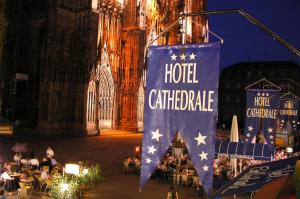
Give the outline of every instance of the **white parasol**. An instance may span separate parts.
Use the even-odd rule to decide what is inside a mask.
[[[231,129],[230,134],[230,141],[233,142],[239,142],[238,124],[238,123],[236,114],[235,116],[234,114],[232,121]],[[237,174],[237,159],[235,158],[230,158],[230,163],[232,170],[234,178]]]

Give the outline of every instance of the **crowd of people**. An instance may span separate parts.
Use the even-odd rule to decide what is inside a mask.
[[[179,158],[174,155],[172,147],[169,148],[166,154],[157,167],[155,171],[151,177],[158,180],[158,181],[172,183],[174,182],[177,186],[183,186],[187,187],[191,186],[196,188],[199,192],[199,193],[203,194],[203,189],[202,184],[197,175],[189,156],[187,154],[187,150],[185,146],[184,147],[182,153]],[[131,171],[139,172],[141,164],[141,161],[138,155],[135,156],[133,160],[130,155],[126,157],[123,163],[123,168],[126,174]],[[175,180],[175,171],[177,177]]]
[[[165,182],[174,182],[174,172],[177,171],[177,178],[175,181],[178,186],[195,187],[202,196],[203,192],[203,189],[201,181],[198,177],[194,167],[188,155],[188,152],[182,140],[179,142],[183,143],[183,151],[180,157],[176,157],[171,145],[166,154],[161,161],[152,175],[152,177],[158,180]],[[267,161],[259,160],[255,160],[244,158],[237,158],[236,163],[236,168],[233,168],[230,162],[230,157],[221,156],[217,156],[213,163],[213,173],[217,183],[219,178],[221,184],[214,184],[215,188],[219,188],[226,183],[244,171],[250,166],[264,163]],[[141,161],[137,155],[133,160],[129,155],[124,161],[124,167],[127,173],[132,167],[134,171],[139,171],[141,165]],[[275,152],[274,160],[278,160],[287,158],[293,156],[298,156],[299,152],[290,153],[285,147],[276,147]],[[223,141],[230,141],[229,137],[230,133],[227,131],[221,130],[216,133],[216,139]],[[244,137],[240,135],[240,142],[244,142]],[[257,141],[259,142],[259,136]]]
[[[36,157],[34,151],[28,154],[20,152],[15,153],[12,158],[13,161],[5,161],[0,164],[0,195],[6,193],[6,192],[11,193],[16,191],[20,194],[25,191],[30,190],[47,191],[47,187],[49,187],[52,176],[58,173],[63,172],[63,168],[60,163],[57,162],[55,158],[53,149],[49,146],[46,150],[44,157],[40,158]]]

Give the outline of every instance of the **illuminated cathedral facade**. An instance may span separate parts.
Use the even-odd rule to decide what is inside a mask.
[[[6,3],[6,38],[2,54],[1,65],[1,86],[0,95],[2,103],[1,108],[1,117],[16,121],[18,125],[38,129],[44,132],[74,132],[90,134],[97,134],[102,128],[119,129],[137,131],[143,129],[143,117],[145,82],[147,71],[147,66],[145,60],[145,46],[166,28],[170,24],[179,18],[180,12],[200,12],[206,10],[206,0],[200,0],[39,0],[11,0]],[[181,43],[197,43],[208,42],[208,26],[206,17],[190,17],[181,21],[172,30],[155,41],[152,45],[169,45]]]

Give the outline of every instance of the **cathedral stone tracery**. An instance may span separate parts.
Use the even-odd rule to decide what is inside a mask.
[[[6,68],[11,68],[7,74],[9,78],[2,80],[5,84],[5,94],[0,97],[4,100],[4,115],[8,118],[14,120],[28,121],[29,126],[35,127],[53,132],[80,132],[97,133],[102,128],[126,129],[135,131],[143,129],[143,113],[146,66],[144,62],[145,45],[158,35],[170,24],[178,18],[180,12],[194,12],[206,10],[206,0],[78,0],[74,1],[56,0],[44,0],[24,1],[10,0],[6,7],[10,23],[7,27],[7,47],[5,51],[9,54],[4,58]],[[202,16],[183,21],[167,34],[157,40],[153,45],[166,45],[193,42],[204,42],[206,38],[203,32],[208,20]],[[16,73],[26,74],[29,78],[25,82],[31,90],[26,90],[25,94],[27,101],[11,103],[9,102],[21,97],[17,88],[16,94],[9,93],[11,80],[15,80],[19,84],[20,80],[16,78]],[[20,111],[19,106],[24,106]],[[15,15],[10,14],[15,11]]]

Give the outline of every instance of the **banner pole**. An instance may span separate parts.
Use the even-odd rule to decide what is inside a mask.
[[[207,11],[206,11],[195,13],[180,13],[180,14],[179,18],[168,26],[158,35],[147,44],[146,44],[144,52],[144,62],[146,59],[146,54],[148,49],[152,43],[172,29],[178,22],[186,17],[191,16],[211,15],[214,14],[232,14],[237,13],[241,15],[247,19],[249,21],[260,28],[262,30],[270,36],[275,40],[295,54],[299,57],[300,57],[300,51],[292,45],[275,33],[265,25],[255,18],[243,10],[241,9],[230,9],[228,10]]]
[[[227,10],[210,11],[206,11],[197,13],[187,13],[182,15],[186,17],[189,16],[198,16],[202,15],[221,14],[232,14],[237,13],[243,16],[244,17],[253,24],[257,26],[263,31],[273,38],[275,40],[288,49],[299,57],[300,57],[300,51],[292,45],[275,33],[265,25],[261,22],[243,10],[241,9],[231,9]]]

